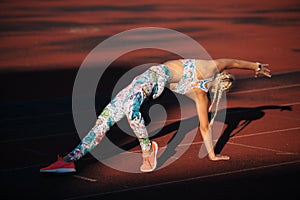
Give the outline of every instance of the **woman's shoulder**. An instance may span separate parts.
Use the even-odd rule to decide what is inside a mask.
[[[196,61],[195,61],[198,74],[198,76],[201,76],[203,78],[207,78],[212,76],[218,71],[218,67],[216,62],[215,61],[215,60],[210,59],[204,60],[206,59],[196,59]]]

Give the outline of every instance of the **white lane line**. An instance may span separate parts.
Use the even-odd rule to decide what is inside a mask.
[[[292,84],[288,85],[278,86],[263,88],[257,89],[244,90],[240,91],[230,92],[227,94],[239,94],[250,93],[257,92],[268,91],[273,90],[284,89],[294,87],[299,87],[300,85],[300,84]]]
[[[300,102],[295,102],[291,103],[282,104],[279,106],[286,106],[295,105],[299,105],[300,103]]]
[[[141,189],[149,188],[174,184],[191,181],[204,179],[221,176],[229,175],[239,173],[254,171],[258,170],[263,169],[273,168],[282,166],[287,165],[297,164],[300,163],[300,160],[294,160],[296,161],[291,161],[266,165],[256,167],[252,167],[244,169],[235,170],[231,171],[227,171],[213,174],[205,175],[189,178],[172,181],[163,182],[154,184],[136,187],[134,187],[123,189],[113,191],[98,193],[88,195],[84,195],[75,197],[65,198],[65,200],[70,200],[87,198],[100,196],[103,195],[129,191]]]
[[[267,151],[274,152],[277,154],[282,155],[298,155],[298,153],[292,152],[282,151],[274,149],[262,147],[255,146],[242,144],[238,143],[231,142],[227,142],[227,144],[236,145],[236,146],[240,146],[248,148],[250,148],[254,149]]]
[[[234,139],[239,138],[248,137],[260,135],[269,134],[283,132],[290,131],[299,130],[300,128],[300,127],[296,127],[292,128],[280,129],[269,131],[267,131],[255,133],[242,135],[235,136],[233,137]]]
[[[77,175],[73,175],[71,176],[82,180],[84,180],[90,182],[96,182],[99,180],[91,178],[83,176]]]

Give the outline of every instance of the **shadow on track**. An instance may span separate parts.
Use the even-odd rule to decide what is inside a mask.
[[[260,119],[265,116],[265,110],[276,109],[283,111],[287,110],[289,111],[293,110],[291,106],[265,105],[267,106],[253,107],[242,107],[232,108],[226,109],[226,116],[224,123],[226,127],[221,135],[217,141],[215,148],[215,153],[217,154],[221,153],[222,150],[231,137],[233,137],[239,133],[244,129],[252,122]],[[158,167],[162,166],[168,159],[176,154],[176,148],[183,140],[188,133],[199,126],[198,116],[194,116],[187,119],[181,120],[176,121],[163,127],[153,131],[149,133],[151,141],[156,139],[172,133],[173,134],[166,147],[164,151],[158,159]],[[124,150],[127,151],[136,147],[139,146],[138,140],[133,136],[128,135],[120,130],[116,130],[111,134],[107,134],[107,137],[117,146],[118,146]],[[110,152],[105,157],[115,156],[116,152],[112,148]],[[178,132],[179,127],[181,123],[185,124],[185,129]],[[220,118],[216,117],[216,121],[224,120],[221,116]],[[221,110],[218,112],[224,112],[225,110]],[[114,127],[114,129],[118,129],[118,127]],[[197,130],[197,134],[199,133]]]
[[[221,153],[222,150],[231,137],[233,137],[240,132],[253,121],[261,119],[265,114],[264,110],[276,109],[280,109],[280,111],[282,111],[286,110],[291,111],[293,107],[289,106],[282,106],[271,105],[267,106],[262,106],[254,108],[245,108],[241,107],[228,109],[227,110],[225,121],[226,127],[223,133],[218,140],[215,146],[215,153],[217,154]]]

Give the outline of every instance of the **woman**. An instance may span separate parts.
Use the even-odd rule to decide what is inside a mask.
[[[234,68],[252,70],[255,72],[255,78],[260,74],[271,78],[270,70],[265,67],[269,64],[264,64],[242,60],[228,59],[203,60],[197,59],[179,59],[177,60],[171,60],[159,65],[151,67],[143,73],[134,78],[131,83],[117,94],[103,110],[99,116],[94,126],[73,151],[63,157],[58,156],[58,160],[46,167],[40,169],[40,172],[49,172],[60,173],[75,172],[75,162],[93,149],[102,139],[114,123],[126,116],[130,126],[140,142],[142,152],[143,162],[140,168],[141,172],[151,172],[156,168],[158,147],[157,143],[149,140],[148,133],[142,116],[139,110],[142,104],[150,98],[155,99],[160,96],[166,86],[174,92],[185,95],[190,98],[195,102],[200,123],[200,131],[210,160],[229,160],[228,156],[214,154],[212,138],[211,127],[217,112],[209,122],[208,113],[214,103],[217,109],[222,93],[228,91],[232,85],[233,77],[224,70],[229,70]],[[207,94],[210,89],[214,94],[211,104]]]

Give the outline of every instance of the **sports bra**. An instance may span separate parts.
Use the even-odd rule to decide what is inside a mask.
[[[215,77],[211,77],[206,79],[199,80],[196,75],[196,68],[195,59],[181,59],[182,63],[183,63],[184,69],[183,74],[180,81],[179,80],[178,84],[171,90],[177,93],[184,94],[188,91],[194,88],[199,88],[204,91],[207,92],[208,92],[208,88],[206,88],[205,84],[212,81],[214,78]]]

